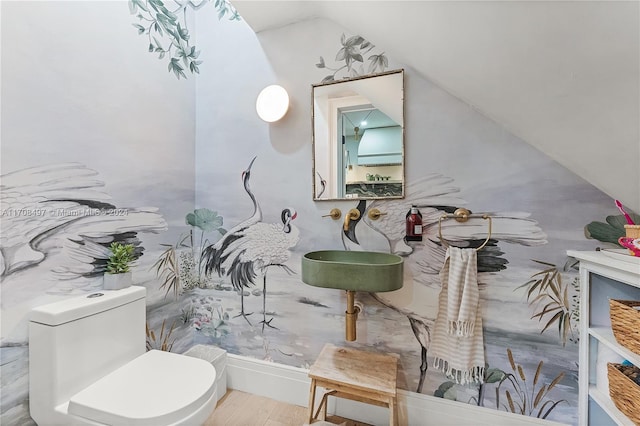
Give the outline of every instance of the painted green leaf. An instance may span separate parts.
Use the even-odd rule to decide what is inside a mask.
[[[451,381],[448,381],[441,384],[438,389],[434,391],[434,396],[455,401],[456,399],[455,383]]]
[[[223,218],[217,214],[218,213],[206,208],[200,208],[202,209],[197,209],[192,213],[186,214],[186,222],[187,224],[198,228],[206,232],[210,232],[219,228],[223,225]]]
[[[372,55],[367,59],[370,61],[369,66],[369,72],[375,72],[376,70],[380,71],[384,71],[388,65],[388,61],[384,53],[377,55]]]
[[[139,8],[144,11],[148,11],[143,1],[139,0],[130,0],[128,4],[129,4],[129,9],[131,14],[133,14],[137,13],[138,9]]]
[[[490,368],[486,370],[485,384],[486,383],[493,383],[500,382],[506,375],[506,373],[500,369],[496,368]]]
[[[364,42],[364,41],[363,37],[359,36],[355,35],[357,36],[353,36],[346,40],[345,44],[344,42],[343,44],[347,46],[354,46],[359,45]]]
[[[189,62],[186,58],[194,59],[198,58],[200,52],[190,44],[191,37],[188,27],[188,21],[187,12],[200,9],[201,5],[211,0],[204,0],[197,6],[189,1],[189,6],[182,2],[176,2],[179,8],[172,10],[174,2],[170,2],[171,6],[167,7],[163,0],[129,0],[130,13],[138,18],[142,23],[149,22],[149,28],[139,24],[134,24],[140,34],[148,33],[153,39],[153,49],[149,48],[149,52],[159,53],[158,58],[163,60],[166,55],[170,58],[167,71],[173,72],[178,79],[187,77],[184,70],[188,69],[192,73],[199,73],[199,66],[201,62]],[[228,15],[230,20],[241,20],[240,16],[229,0],[216,0],[215,5],[219,19]],[[174,61],[175,58],[183,58],[183,64],[181,65]]]

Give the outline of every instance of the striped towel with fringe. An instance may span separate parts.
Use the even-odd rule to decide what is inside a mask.
[[[455,247],[449,247],[446,252],[444,265],[440,273],[442,287],[439,297],[439,308],[434,328],[434,334],[430,349],[434,357],[434,367],[442,371],[448,376],[460,384],[479,383],[483,382],[485,363],[482,320],[479,304],[480,299],[477,278],[477,254],[475,249],[463,249]]]

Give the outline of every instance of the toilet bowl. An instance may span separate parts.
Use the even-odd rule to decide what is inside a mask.
[[[201,425],[214,411],[217,402],[216,371],[212,364],[200,359],[157,350],[145,351],[145,288],[133,286],[122,290],[104,291],[35,308],[31,313],[29,322],[30,390],[30,414],[39,425],[72,424],[147,426],[176,425]]]

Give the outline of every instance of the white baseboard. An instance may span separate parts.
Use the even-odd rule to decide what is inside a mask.
[[[398,401],[399,421],[401,425],[419,426],[424,425],[453,426],[469,425],[480,426],[492,426],[561,425],[558,423],[453,401],[403,390],[398,390]],[[227,382],[229,388],[300,406],[308,407],[310,380],[308,376],[308,370],[236,355],[229,354],[227,362]],[[329,398],[328,413],[375,425],[383,425],[389,423],[389,414],[386,408],[371,405],[339,398]]]

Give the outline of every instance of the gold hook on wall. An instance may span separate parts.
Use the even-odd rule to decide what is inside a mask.
[[[488,220],[488,235],[486,239],[481,246],[478,247],[474,250],[478,251],[485,247],[489,241],[491,237],[492,233],[492,221],[491,217],[487,214],[472,214],[468,209],[464,208],[459,208],[452,214],[448,213],[443,215],[439,218],[438,225],[438,235],[444,247],[449,247],[449,243],[446,243],[442,235],[442,220],[448,218],[454,218],[457,222],[461,223],[465,223],[471,218],[480,218]]]

